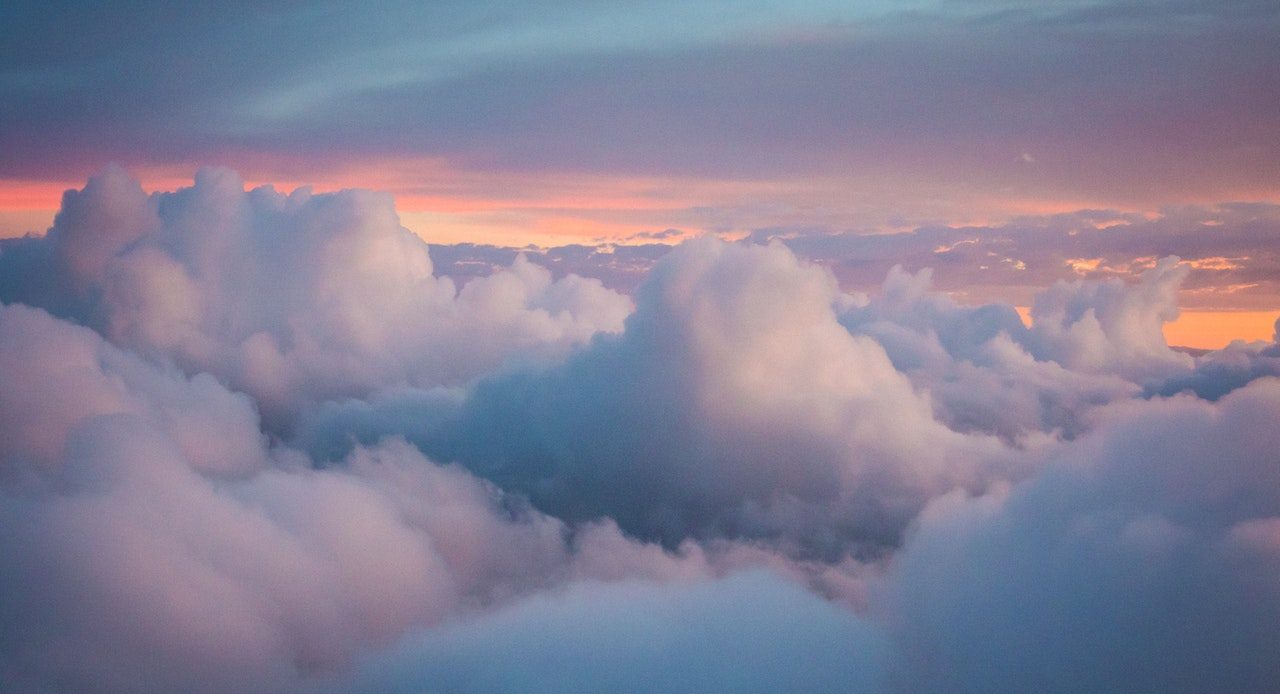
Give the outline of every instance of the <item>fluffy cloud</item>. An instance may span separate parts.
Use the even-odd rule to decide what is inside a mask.
[[[1062,450],[1040,476],[1006,494],[966,500],[955,495],[932,504],[897,561],[895,580],[898,675],[908,691],[1267,691],[1280,675],[1276,626],[1280,623],[1280,593],[1275,578],[1280,567],[1280,438],[1272,424],[1280,415],[1280,380],[1265,378],[1212,404],[1190,397],[1117,405],[1098,430]]]
[[[804,261],[785,245],[693,240],[662,256],[630,299],[575,276],[559,278],[519,257],[461,287],[436,274],[427,247],[399,226],[388,198],[371,193],[246,192],[234,174],[210,170],[181,192],[150,195],[114,168],[69,195],[51,233],[4,244],[0,264],[0,448],[0,682],[29,691],[550,690],[747,688],[857,691],[1266,690],[1276,678],[1280,507],[1278,346],[1242,343],[1195,359],[1169,349],[1160,332],[1189,266],[1160,260],[1135,283],[1099,277],[1052,284],[1037,298],[1028,327],[1009,305],[966,306],[932,290],[930,273],[894,269],[870,296],[842,291],[832,271]]]
[[[454,466],[437,466],[403,443],[357,450],[339,467],[319,471],[297,452],[267,445],[248,398],[228,392],[207,375],[192,378],[159,369],[106,343],[97,334],[25,307],[0,307],[0,549],[7,559],[0,571],[0,678],[18,689],[72,691],[266,691],[340,667],[368,648],[389,642],[410,627],[473,611],[566,579],[617,578],[617,566],[644,567],[626,574],[654,579],[709,575],[712,561],[694,548],[676,556],[626,539],[610,523],[570,529]]]
[[[1087,373],[1115,373],[1137,382],[1189,370],[1193,362],[1190,356],[1170,349],[1163,336],[1162,325],[1177,318],[1177,290],[1188,270],[1174,257],[1168,257],[1144,273],[1136,286],[1130,286],[1119,280],[1059,282],[1037,296],[1031,310],[1033,325],[1032,341],[1038,353],[1071,369]]]
[[[56,473],[68,440],[82,423],[93,418],[115,417],[147,420],[172,442],[193,468],[205,473],[232,476],[259,468],[262,438],[251,399],[228,392],[205,373],[189,379],[157,370],[136,357],[111,346],[89,330],[54,319],[42,311],[22,306],[0,307],[0,451],[9,463],[5,468],[8,477],[17,481],[26,469]]]
[[[190,373],[207,371],[254,397],[272,425],[281,426],[305,401],[356,396],[386,385],[457,385],[513,359],[535,360],[555,357],[601,330],[618,330],[631,302],[591,281],[572,276],[554,282],[548,272],[519,258],[508,268],[459,288],[449,279],[435,277],[427,246],[399,225],[390,196],[362,190],[315,196],[305,188],[285,197],[266,187],[247,192],[234,172],[202,170],[191,188],[149,196],[122,169],[108,168],[79,191],[69,191],[48,236],[29,239],[0,255],[0,270],[12,278],[2,289],[1,298],[38,305],[93,326],[116,343],[141,353],[168,358]]]
[[[1210,352],[1197,358],[1194,372],[1177,374],[1164,380],[1149,384],[1147,389],[1151,394],[1172,395],[1181,392],[1192,392],[1202,398],[1214,400],[1263,376],[1280,376],[1280,328],[1272,343],[1259,342],[1249,343],[1237,341],[1220,350]]]
[[[894,543],[903,525],[930,496],[959,486],[977,490],[1005,463],[999,443],[988,436],[959,434],[933,419],[930,402],[893,366],[879,342],[851,333],[837,321],[837,312],[857,299],[842,293],[828,272],[799,262],[784,246],[731,246],[706,237],[666,256],[637,294],[637,306],[622,335],[600,339],[556,368],[484,379],[460,401],[432,394],[417,395],[418,415],[403,396],[371,414],[364,403],[330,406],[309,422],[307,435],[329,437],[349,429],[371,439],[404,422],[417,424],[407,435],[436,458],[459,461],[502,486],[528,493],[541,508],[567,518],[613,517],[626,530],[673,544],[688,536],[785,536],[819,551],[845,552],[850,544],[872,548]]]
[[[853,333],[871,336],[884,346],[895,367],[907,374],[917,388],[932,393],[935,416],[955,430],[993,433],[1009,441],[1026,441],[1038,434],[1076,435],[1084,427],[1083,416],[1093,407],[1135,395],[1139,387],[1113,375],[1080,373],[1045,357],[1037,347],[1045,333],[1058,334],[1061,328],[1041,320],[1028,329],[1011,306],[1000,304],[967,307],[931,290],[932,273],[926,269],[913,275],[896,266],[890,270],[882,288],[867,304],[846,310],[839,319]],[[1097,338],[1106,345],[1105,332]],[[1061,353],[1072,356],[1068,348]]]
[[[1035,449],[1056,436],[1073,437],[1088,429],[1090,409],[1141,394],[1141,384],[1159,376],[1190,374],[1194,360],[1166,346],[1160,325],[1173,317],[1175,289],[1186,271],[1171,257],[1129,286],[1116,279],[1056,284],[1038,297],[1029,329],[1010,306],[963,307],[928,290],[929,275],[893,271],[873,300],[842,293],[828,271],[800,262],[784,245],[736,245],[704,238],[665,255],[636,294],[637,306],[622,335],[598,340],[557,368],[485,378],[467,393],[391,391],[374,401],[326,405],[308,416],[303,438],[313,451],[341,451],[349,434],[369,442],[387,434],[404,434],[439,459],[456,460],[504,487],[526,493],[547,512],[570,518],[614,517],[625,530],[673,544],[689,536],[770,537],[798,543],[802,552],[872,552],[897,543],[901,529],[928,499],[957,487],[977,491],[994,480],[1019,479],[1034,457],[1009,450],[994,437]]]

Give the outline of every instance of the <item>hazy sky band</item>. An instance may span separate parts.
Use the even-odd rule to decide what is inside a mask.
[[[706,232],[737,238],[783,238],[806,257],[829,264],[851,288],[873,287],[892,260],[914,269],[935,266],[940,287],[959,296],[1025,304],[1030,294],[1055,279],[1117,271],[1172,252],[1209,265],[1192,273],[1181,300],[1190,309],[1267,311],[1276,307],[1275,214],[1237,215],[1230,233],[1207,233],[1223,203],[1280,201],[1280,12],[1271,2],[1155,2],[671,3],[379,3],[357,7],[341,3],[234,4],[213,9],[173,9],[146,3],[17,3],[0,13],[0,236],[44,232],[64,191],[110,162],[125,164],[151,190],[178,189],[203,164],[233,165],[254,185],[374,188],[394,192],[403,224],[429,241],[503,246],[671,242]],[[1140,233],[1067,236],[1055,214],[1088,225],[1096,210],[1111,220],[1148,219]],[[902,240],[860,239],[869,232],[909,232]],[[1178,213],[1189,203],[1208,213]]]
[[[608,176],[686,176],[720,180],[819,177],[891,179],[974,194],[1148,205],[1191,198],[1214,201],[1272,195],[1279,187],[1276,103],[1280,96],[1278,12],[1270,3],[1070,3],[1051,10],[1013,3],[921,3],[914,7],[809,3],[775,6],[731,3],[671,4],[558,3],[516,10],[502,5],[392,3],[358,7],[314,5],[186,13],[170,18],[146,4],[99,7],[6,3],[0,92],[8,106],[0,117],[0,177],[79,180],[109,160],[138,165],[259,162],[274,177],[392,159],[440,157],[465,170],[585,172]]]

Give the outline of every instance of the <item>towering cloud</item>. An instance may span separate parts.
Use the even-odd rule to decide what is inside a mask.
[[[928,397],[914,389],[873,339],[850,334],[837,320],[837,312],[857,300],[840,292],[829,272],[800,263],[784,246],[737,246],[707,238],[681,247],[663,260],[637,294],[637,308],[620,336],[601,338],[560,366],[540,372],[503,375],[481,381],[460,404],[421,396],[416,431],[402,431],[438,458],[458,460],[501,485],[528,493],[543,509],[571,518],[613,517],[627,530],[673,543],[689,536],[787,536],[822,551],[842,553],[850,542],[873,548],[894,543],[901,528],[929,496],[958,486],[979,490],[1005,462],[998,442],[986,436],[958,434],[933,419]],[[369,415],[363,403],[327,407],[307,430],[321,436],[364,426],[366,438],[401,420]]]
[[[1114,373],[1137,381],[1186,371],[1193,362],[1188,355],[1172,351],[1165,342],[1161,326],[1177,317],[1176,290],[1188,271],[1170,256],[1144,273],[1137,286],[1130,287],[1120,280],[1060,282],[1038,296],[1032,308],[1033,340],[1039,353],[1072,369],[1084,372]]]

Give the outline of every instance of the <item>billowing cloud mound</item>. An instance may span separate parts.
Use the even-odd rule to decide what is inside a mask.
[[[784,246],[732,246],[708,238],[685,245],[663,260],[637,295],[637,308],[620,337],[599,339],[588,349],[550,371],[502,376],[481,382],[452,415],[424,414],[415,441],[440,459],[458,460],[506,487],[523,490],[548,511],[571,518],[615,517],[625,529],[674,543],[690,535],[786,535],[836,551],[852,540],[874,546],[896,542],[901,527],[930,496],[955,487],[980,489],[1002,453],[993,439],[956,433],[933,419],[929,401],[893,366],[879,342],[849,333],[837,320],[837,311],[855,299],[841,293],[828,272],[800,263]],[[353,426],[346,419],[371,419],[361,405],[330,408],[310,430],[329,433]]]
[[[0,255],[0,271],[7,275],[0,297],[39,305],[97,328],[117,344],[145,354],[167,357],[189,372],[207,371],[253,396],[274,424],[312,399],[355,396],[392,383],[425,386],[460,384],[513,358],[534,359],[557,355],[600,330],[618,330],[631,305],[628,299],[602,288],[597,281],[571,277],[553,283],[548,271],[519,259],[508,269],[471,282],[459,290],[450,279],[434,277],[426,244],[399,225],[390,196],[362,190],[315,196],[305,188],[285,197],[267,187],[245,192],[238,176],[226,170],[201,170],[192,188],[149,196],[122,169],[108,168],[80,191],[69,191],[51,232]]]
[[[930,506],[897,563],[899,674],[908,691],[1268,691],[1280,676],[1280,503],[1280,380],[1265,379],[1229,395],[1215,405],[1184,396],[1160,402],[1121,405],[1102,429],[1061,453],[1039,478],[1005,495],[977,499],[945,498]]]
[[[614,517],[626,530],[673,543],[691,535],[779,536],[824,552],[893,545],[907,522],[931,496],[959,487],[977,491],[994,479],[1021,474],[1019,463],[990,436],[994,434],[1032,446],[1054,432],[1074,435],[1086,429],[1088,409],[1138,394],[1140,382],[1155,374],[1190,374],[1193,358],[1169,349],[1160,333],[1161,321],[1173,319],[1172,297],[1181,274],[1170,258],[1130,288],[1117,280],[1054,285],[1040,297],[1029,329],[1009,306],[962,307],[927,290],[928,276],[892,271],[881,295],[869,303],[841,292],[829,272],[801,262],[783,246],[728,245],[708,238],[684,245],[663,259],[637,293],[637,307],[621,336],[600,339],[556,369],[484,379],[462,402],[440,395],[394,393],[372,408],[363,402],[325,407],[305,428],[307,436],[332,442],[351,430],[367,441],[389,433],[406,434],[437,458],[457,460],[503,486],[521,490],[547,511],[570,518]]]
[[[1115,373],[1133,380],[1156,378],[1187,370],[1193,364],[1190,356],[1171,350],[1165,342],[1161,326],[1177,317],[1176,290],[1188,271],[1171,256],[1144,273],[1137,286],[1129,286],[1120,280],[1059,282],[1037,297],[1031,311],[1033,322],[1033,340],[1040,354],[1071,369],[1087,373]]]
[[[115,168],[70,193],[51,233],[0,244],[0,682],[17,691],[550,691],[742,689],[828,691],[1268,691],[1279,676],[1280,467],[1278,345],[1245,342],[1196,358],[1169,349],[1160,334],[1186,270],[1174,258],[1158,262],[1137,284],[1092,279],[1048,286],[1025,325],[1009,305],[965,306],[930,290],[930,274],[893,270],[871,297],[844,292],[830,271],[801,260],[786,246],[694,240],[663,256],[630,299],[573,275],[559,279],[523,260],[462,286],[434,274],[427,247],[398,226],[389,198],[372,193],[246,192],[233,174],[211,170],[180,192],[150,195]]]
[[[895,367],[906,373],[916,387],[932,393],[935,416],[955,430],[992,433],[1016,442],[1039,433],[1054,432],[1071,436],[1084,428],[1083,416],[1093,407],[1136,394],[1137,386],[1114,375],[1077,372],[1049,357],[1042,345],[1063,332],[1061,325],[1042,318],[1027,329],[1011,305],[991,304],[975,307],[960,306],[948,296],[930,292],[932,273],[926,269],[912,276],[896,266],[890,270],[880,293],[865,305],[846,310],[839,319],[852,333],[868,335],[884,346]],[[1110,336],[1099,329],[1092,335],[1101,350],[1110,345]],[[1073,345],[1063,344],[1057,358],[1074,358]],[[1062,295],[1072,288],[1060,285],[1053,289]],[[1088,291],[1090,284],[1076,287]]]
[[[389,641],[408,629],[573,578],[616,578],[622,566],[633,579],[707,575],[711,562],[696,549],[677,556],[627,540],[608,524],[570,529],[454,466],[437,466],[403,443],[358,450],[339,467],[317,471],[297,452],[267,447],[247,397],[228,392],[209,377],[164,372],[104,342],[95,334],[30,308],[0,306],[0,548],[7,559],[0,571],[0,678],[18,689],[54,688],[75,691],[190,691],[267,690],[338,668],[364,649]]]

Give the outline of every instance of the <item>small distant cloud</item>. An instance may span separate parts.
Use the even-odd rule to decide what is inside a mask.
[[[641,232],[625,237],[623,241],[636,241],[640,240],[651,241],[661,241],[679,239],[687,233],[679,229],[672,228],[668,228],[660,231],[646,232]]]

